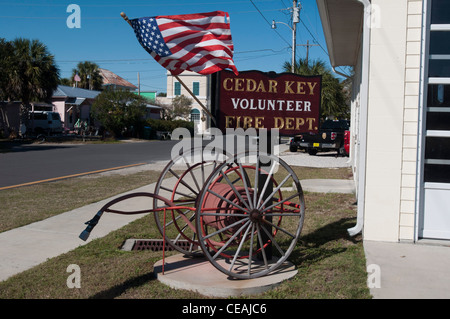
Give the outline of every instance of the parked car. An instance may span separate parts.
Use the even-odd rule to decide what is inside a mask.
[[[345,155],[348,156],[350,152],[350,131],[348,130],[346,130],[344,134],[344,145]]]
[[[45,135],[62,133],[63,129],[61,120],[59,112],[43,111],[35,111],[29,113],[29,129],[36,134],[47,134]]]
[[[295,153],[298,149],[307,151],[311,155],[316,155],[319,151],[323,152],[336,150],[338,154],[348,156],[349,152],[349,141],[350,137],[349,126],[349,121],[345,120],[326,120],[317,133],[311,133],[311,132],[299,134],[293,137],[290,142],[290,151]]]

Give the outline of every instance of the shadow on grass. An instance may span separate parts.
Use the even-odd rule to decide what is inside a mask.
[[[347,229],[353,227],[356,221],[357,220],[353,217],[349,218],[342,218],[334,222],[328,224],[300,238],[300,241],[309,244],[316,246],[320,246],[328,242],[343,239],[350,241],[355,244],[361,241],[357,237],[353,237],[348,234]]]
[[[336,242],[340,240],[344,240],[350,243],[355,244],[359,243],[361,239],[356,239],[348,235],[347,229],[354,226],[355,218],[343,218],[335,222],[326,225],[300,238],[297,248],[293,250],[288,259],[296,265],[307,264],[313,264],[337,254],[343,253],[348,249],[342,245],[337,245],[334,247],[326,247],[326,243]],[[88,299],[112,299],[120,296],[130,289],[142,286],[156,279],[153,271],[127,280],[108,289],[92,296]]]
[[[148,283],[148,282],[157,279],[153,272],[149,272],[140,276],[134,277],[110,288],[109,289],[98,293],[90,297],[89,299],[112,299],[120,296],[130,289],[139,287]]]
[[[356,244],[362,241],[356,237],[352,237],[348,234],[347,229],[353,226],[356,218],[341,218],[340,220],[326,225],[300,238],[298,248],[293,250],[289,258],[294,263],[298,265],[304,263],[312,264],[337,254],[344,253],[348,248],[344,245],[340,244],[330,245],[328,248],[325,244],[342,240]]]

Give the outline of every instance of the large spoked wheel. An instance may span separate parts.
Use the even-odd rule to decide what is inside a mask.
[[[267,274],[277,269],[284,263],[295,247],[302,229],[305,212],[304,198],[300,183],[294,171],[283,161],[276,156],[259,153],[246,153],[228,159],[216,168],[206,181],[197,201],[197,228],[198,240],[205,255],[216,268],[231,277],[243,279],[256,278]]]
[[[155,187],[155,194],[169,200],[177,209],[164,210],[163,208],[168,206],[165,202],[155,197],[153,205],[156,210],[154,215],[157,227],[165,240],[172,248],[186,255],[194,256],[199,255],[203,255],[199,244],[195,226],[196,202],[198,196],[206,180],[211,173],[218,165],[224,161],[226,157],[222,151],[214,152],[203,152],[201,148],[193,148],[184,151],[169,162],[162,172]]]

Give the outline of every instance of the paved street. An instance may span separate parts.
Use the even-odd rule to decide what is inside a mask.
[[[157,161],[169,160],[171,149],[178,141],[142,141],[138,142],[129,142],[105,144],[39,144],[16,146],[12,151],[0,154],[0,188],[20,184],[100,170],[143,163],[148,164]]]
[[[117,143],[91,144],[50,144],[52,143],[18,145],[8,152],[0,154],[0,189],[7,187],[40,181],[105,170],[145,164],[159,163],[169,161],[171,157],[172,147],[180,141],[166,141],[153,140],[149,141],[138,141]],[[322,167],[346,167],[350,166],[348,157],[336,157],[334,153],[320,153],[315,157],[302,152],[290,153],[287,144],[280,144],[280,157],[290,165],[297,166]],[[206,145],[211,141],[205,140],[202,144]]]

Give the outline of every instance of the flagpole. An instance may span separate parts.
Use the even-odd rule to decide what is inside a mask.
[[[218,125],[217,124],[214,117],[209,111],[194,94],[186,84],[180,79],[178,75],[173,75],[181,84],[194,99],[207,114],[211,118],[214,123],[214,124]],[[131,22],[129,20],[127,16],[124,12],[121,12],[121,15],[124,20],[131,26]]]
[[[124,12],[120,12],[122,13],[120,14],[125,21],[131,26],[131,22],[129,20],[127,16]]]

